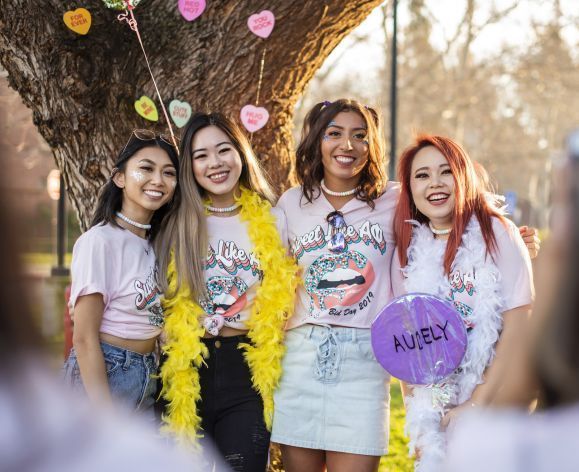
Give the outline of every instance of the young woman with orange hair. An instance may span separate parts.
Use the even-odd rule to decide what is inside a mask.
[[[393,218],[397,249],[392,266],[393,291],[396,296],[409,292],[430,293],[449,300],[462,316],[468,332],[468,348],[460,367],[440,384],[428,386],[407,386],[404,391],[407,410],[407,427],[412,447],[418,454],[417,471],[439,471],[445,448],[445,432],[462,410],[489,404],[499,387],[499,380],[505,364],[504,348],[518,341],[517,330],[527,320],[534,292],[529,254],[516,226],[505,218],[486,186],[486,174],[483,168],[472,161],[460,145],[448,138],[424,134],[402,154],[398,174],[402,192]]]

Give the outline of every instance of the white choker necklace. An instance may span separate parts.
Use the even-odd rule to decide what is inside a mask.
[[[209,211],[213,213],[226,213],[231,212],[235,210],[241,206],[240,202],[236,202],[235,204],[229,207],[223,207],[225,208],[218,207],[214,207],[209,205],[205,205],[205,208]]]
[[[328,195],[339,197],[348,196],[352,195],[356,193],[358,189],[358,186],[353,189],[347,191],[339,192],[333,191],[328,189],[325,184],[324,180],[322,179],[320,183],[321,187],[325,193],[330,194]]]
[[[429,227],[433,234],[434,233],[436,235],[447,235],[452,231],[452,227],[445,229],[438,229],[434,228],[431,222],[429,220]]]
[[[118,217],[125,222],[131,225],[141,229],[148,230],[152,228],[151,224],[145,224],[139,223],[127,217],[120,212],[116,212],[116,216]]]

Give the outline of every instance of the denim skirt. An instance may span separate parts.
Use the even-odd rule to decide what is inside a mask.
[[[274,395],[275,409],[271,440],[280,444],[320,450],[376,456],[387,454],[389,423],[389,387],[390,377],[375,359],[371,346],[369,329],[329,326],[307,324],[288,331],[286,335],[286,353],[282,364],[283,372],[279,387]]]
[[[114,401],[130,409],[145,412],[153,417],[154,396],[157,388],[157,362],[153,353],[144,355],[102,342],[101,344],[110,391]],[[80,392],[85,392],[75,351],[73,347],[64,366],[64,378],[67,385]]]

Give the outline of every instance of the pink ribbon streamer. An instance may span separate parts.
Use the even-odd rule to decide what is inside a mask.
[[[179,147],[165,106],[162,98],[149,62],[139,30],[137,22],[133,12],[134,7],[130,5],[128,0],[125,0],[125,4],[127,9],[124,13],[118,15],[117,19],[122,22],[125,21],[136,34],[144,56],[151,77],[164,115],[169,127],[170,134],[177,153],[179,153]]]

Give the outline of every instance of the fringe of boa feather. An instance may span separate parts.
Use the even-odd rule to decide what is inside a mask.
[[[432,472],[441,470],[445,453],[446,441],[445,433],[440,430],[440,422],[443,416],[450,408],[467,401],[478,384],[483,383],[483,373],[494,357],[494,348],[499,336],[502,325],[500,285],[500,274],[491,257],[486,257],[486,248],[477,218],[473,215],[463,235],[461,243],[454,260],[454,266],[464,268],[474,268],[476,272],[476,295],[473,299],[472,314],[470,318],[474,325],[473,330],[469,333],[467,350],[459,369],[442,383],[430,386],[413,386],[413,393],[406,398],[406,431],[410,439],[410,452],[420,449],[420,460],[416,461],[415,470],[421,472]],[[408,249],[408,264],[404,270],[406,292],[430,293],[446,300],[451,288],[448,278],[444,273],[443,260],[447,242],[440,240],[435,240],[428,225],[420,225],[414,229],[412,241]]]
[[[278,384],[281,374],[281,361],[285,351],[283,342],[285,322],[293,310],[295,293],[298,281],[296,266],[283,245],[275,224],[275,218],[271,213],[271,205],[254,192],[242,187],[241,196],[238,200],[241,204],[240,219],[247,222],[249,237],[254,247],[253,251],[264,274],[261,284],[257,289],[250,317],[247,323],[249,343],[240,344],[251,372],[253,386],[261,395],[264,405],[264,417],[267,428],[271,429],[273,414],[273,393]],[[192,299],[189,289],[183,284],[175,296],[163,302],[166,316],[165,333],[167,341],[163,348],[167,358],[162,367],[160,374],[163,384],[162,394],[168,403],[167,411],[163,418],[165,424],[163,430],[175,436],[180,443],[187,445],[195,445],[201,436],[199,432],[201,420],[196,408],[196,403],[200,398],[199,368],[209,352],[201,340],[204,333],[200,320],[204,312],[198,303]],[[171,293],[175,293],[176,277],[175,263],[172,259],[168,271]]]

